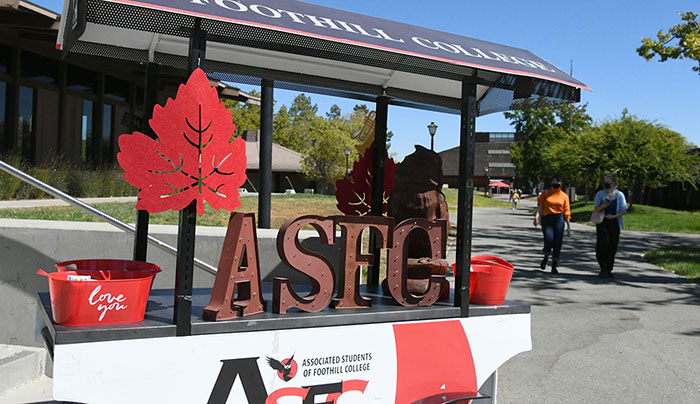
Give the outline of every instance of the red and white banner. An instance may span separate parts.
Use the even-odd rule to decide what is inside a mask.
[[[510,314],[446,320],[374,324],[196,336],[141,339],[56,345],[54,352],[54,399],[59,400],[94,403],[152,403],[157,402],[190,403],[307,404],[320,403],[412,403],[432,396],[475,393],[484,381],[504,362],[518,353],[531,349],[530,314]]]

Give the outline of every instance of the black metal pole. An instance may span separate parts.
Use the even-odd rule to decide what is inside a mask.
[[[383,95],[377,98],[376,106],[375,129],[374,148],[372,178],[371,201],[371,216],[383,216],[384,189],[386,150],[388,107],[390,97]],[[374,232],[373,230],[370,235],[370,248],[374,256],[374,264],[368,268],[368,277],[367,284],[374,286],[379,285],[380,249],[376,247],[376,237],[373,236]]]
[[[347,178],[349,174],[349,155],[350,154],[346,153],[346,163],[345,178]]]
[[[431,134],[431,146],[430,150],[433,151],[434,151],[434,136],[435,135]]]
[[[156,140],[156,135],[151,128],[148,122],[152,117],[153,109],[157,102],[158,83],[159,73],[159,65],[155,63],[148,63],[146,67],[145,79],[143,120],[141,129],[143,133]],[[147,261],[147,251],[149,227],[149,213],[145,210],[137,210],[136,232],[134,243],[133,259],[139,261]]]
[[[260,127],[261,125],[260,138],[259,163],[260,187],[258,197],[258,227],[269,229],[271,225],[271,204],[272,182],[272,157],[273,123],[273,102],[274,82],[271,80],[263,79],[261,89],[261,108]]]
[[[6,108],[5,112],[7,117],[5,121],[5,143],[0,146],[0,152],[13,153],[21,156],[21,147],[18,147],[18,134],[20,129],[19,118],[19,108],[20,76],[21,57],[22,53],[17,45],[11,50],[10,71],[12,81],[7,83],[6,88]]]
[[[59,60],[58,83],[59,92],[58,113],[58,119],[56,145],[56,151],[60,154],[64,154],[68,151],[63,146],[64,140],[67,136],[66,132],[67,104],[66,88],[67,86],[67,75],[68,65],[65,59]]]
[[[177,248],[175,295],[174,312],[174,320],[177,336],[187,336],[191,334],[192,287],[193,283],[194,254],[196,221],[196,201],[192,201],[187,207],[180,211]],[[201,30],[201,20],[197,18],[190,38],[189,49],[188,72],[192,72],[198,68],[204,68],[206,45],[206,31]]]
[[[460,308],[460,315],[466,318],[469,314],[469,293],[471,244],[472,228],[473,185],[475,154],[474,144],[475,130],[475,121],[477,113],[476,84],[463,77],[462,86],[461,117],[460,124],[460,141],[458,205],[457,236],[457,244],[455,274],[455,296],[454,305]]]
[[[90,148],[91,152],[86,151],[88,159],[91,163],[93,168],[96,168],[103,164],[103,156],[101,148],[104,126],[104,115],[105,99],[104,95],[105,87],[105,74],[102,72],[98,72],[96,88],[97,98],[93,108],[93,116],[92,139],[89,139],[90,144],[85,146]]]

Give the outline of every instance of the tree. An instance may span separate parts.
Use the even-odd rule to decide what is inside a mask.
[[[273,142],[296,151],[302,154],[302,167],[307,177],[318,182],[320,190],[324,192],[326,186],[343,177],[345,173],[345,148],[351,149],[350,164],[359,157],[354,146],[358,143],[352,136],[364,125],[364,119],[370,109],[364,104],[355,106],[352,113],[343,116],[340,107],[336,105],[332,105],[325,118],[317,115],[318,109],[309,96],[300,93],[293,101],[290,107],[282,105],[275,115],[273,122]],[[393,133],[387,132],[387,148]],[[242,115],[241,121],[246,122],[247,115]],[[259,124],[259,107],[257,121]],[[247,125],[243,125],[247,130]]]
[[[310,146],[309,132],[310,128],[310,124],[317,115],[318,108],[316,104],[312,104],[311,98],[303,94],[299,94],[292,102],[292,105],[288,108],[283,104],[275,115],[273,122],[273,138],[274,142],[280,145],[302,153]]]
[[[554,142],[543,151],[542,158],[549,162],[549,168],[551,172],[560,174],[567,183],[584,185],[597,184],[605,173],[607,166],[604,150],[608,148],[605,143],[607,139],[602,136],[602,132],[594,127],[589,127],[581,132]]]
[[[629,190],[631,200],[633,191],[637,186],[644,193],[645,188],[660,188],[676,181],[689,183],[695,187],[698,182],[697,171],[700,167],[696,157],[689,153],[691,147],[683,136],[661,125],[638,118],[624,110],[620,118],[601,125],[601,129],[608,136],[614,137],[617,141],[616,147],[607,153],[610,163]]]
[[[318,181],[321,192],[325,192],[327,185],[333,183],[338,179],[343,177],[345,173],[345,148],[353,150],[356,143],[351,137],[351,133],[343,128],[343,121],[326,119],[315,115],[310,121],[308,137],[311,145],[302,153],[302,167],[306,176],[311,179]]]
[[[700,170],[700,158],[690,152],[692,147],[683,136],[661,125],[641,119],[624,110],[619,118],[606,121],[585,131],[573,138],[556,144],[546,151],[545,158],[551,159],[554,166],[569,170],[568,175],[600,186],[604,175],[608,173],[617,173],[620,187],[627,189],[630,202],[634,196],[635,189],[639,189],[643,195],[645,189],[663,187],[673,182],[685,182],[695,187],[700,180],[697,175]],[[562,152],[565,146],[570,153]]]
[[[341,109],[337,104],[333,104],[330,108],[329,112],[326,113],[326,117],[329,119],[340,119],[342,116]]]
[[[310,121],[318,113],[318,107],[316,104],[312,104],[311,98],[302,93],[295,97],[289,109],[289,114],[293,125]]]
[[[297,136],[293,129],[292,121],[287,106],[282,105],[279,110],[275,115],[273,121],[273,141],[278,144],[296,151],[301,151],[305,145],[304,144],[303,139]]]
[[[241,102],[233,100],[224,100],[224,103],[227,109],[231,110],[233,114],[233,122],[236,126],[233,138],[239,137],[247,130],[255,130],[260,128],[260,106]],[[253,90],[250,95],[259,96],[259,92]]]
[[[662,63],[669,59],[682,59],[686,58],[698,62],[697,66],[693,66],[691,69],[700,73],[700,23],[696,20],[698,15],[689,11],[687,12],[679,12],[683,23],[673,26],[665,33],[661,29],[657,34],[656,40],[649,38],[642,38],[642,45],[637,50],[638,54],[648,61],[658,55]]]
[[[541,97],[535,101],[527,99],[518,103],[513,106],[514,110],[505,112],[504,116],[510,120],[516,132],[527,136],[527,140],[522,144],[514,143],[511,148],[511,160],[517,166],[519,173],[529,181],[536,182],[541,175],[555,173],[555,167],[551,164],[551,160],[542,158],[543,154],[551,145],[569,138],[569,134],[578,134],[590,126],[592,119],[586,112],[586,105],[574,106],[563,104],[557,105],[545,98]]]

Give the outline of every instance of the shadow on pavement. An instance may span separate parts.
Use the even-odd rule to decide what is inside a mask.
[[[579,301],[575,295],[583,285],[614,285],[629,288],[669,292],[674,298],[645,300],[639,304],[665,305],[678,303],[700,305],[700,283],[673,274],[646,262],[642,256],[645,251],[671,245],[695,244],[700,243],[700,237],[696,235],[623,231],[617,253],[613,279],[598,279],[599,268],[595,255],[595,227],[572,223],[572,234],[564,237],[558,275],[550,273],[551,259],[545,271],[538,268],[542,257],[542,228],[532,226],[532,216],[523,208],[503,215],[503,211],[499,212],[500,218],[491,225],[488,217],[481,217],[473,230],[472,255],[486,254],[502,257],[516,266],[512,282],[516,285],[525,301],[533,305],[565,304]],[[613,291],[609,303],[601,300],[600,304],[616,305]],[[555,297],[546,296],[548,292],[557,292]],[[573,294],[571,299],[566,297],[568,290]],[[529,227],[521,225],[528,222]]]

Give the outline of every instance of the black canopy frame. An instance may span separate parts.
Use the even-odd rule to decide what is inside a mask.
[[[230,45],[220,52],[230,52],[234,55],[242,49],[253,49],[264,51],[269,61],[270,55],[301,56],[309,58],[302,66],[314,65],[318,60],[337,62],[334,68],[344,69],[348,65],[373,67],[373,73],[386,74],[389,80],[374,85],[358,80],[345,80],[341,77],[332,77],[329,83],[327,77],[297,72],[272,67],[274,62],[261,67],[240,63],[237,57],[210,58],[207,62],[209,75],[240,82],[243,77],[276,80],[275,87],[341,96],[364,100],[384,94],[392,97],[390,104],[459,114],[459,84],[463,77],[468,77],[480,87],[497,89],[502,91],[478,91],[479,115],[508,110],[514,100],[531,96],[543,96],[561,102],[580,101],[580,88],[589,88],[550,64],[546,66],[557,72],[541,70],[535,72],[520,65],[502,63],[500,67],[476,68],[480,65],[425,55],[418,55],[352,41],[344,42],[293,31],[232,22],[214,14],[204,18],[186,9],[176,9],[178,3],[198,3],[181,0],[168,1],[150,0],[139,2],[127,0],[68,0],[66,14],[77,13],[75,26],[59,33],[59,44],[65,52],[85,53],[140,62],[150,62],[185,69],[187,64],[186,45],[197,19],[201,19],[201,27],[206,33],[206,42]],[[427,77],[449,80],[452,87],[452,96],[425,91],[420,91],[392,85],[395,72],[412,74],[405,81]],[[145,32],[159,36],[144,39],[166,44],[163,48],[177,49],[181,54],[159,52],[159,45],[151,50],[146,46],[138,49],[139,41],[135,32]],[[290,3],[310,6],[302,2],[265,0],[254,2],[290,7]],[[316,14],[330,14],[340,11],[314,5],[319,10]],[[373,18],[369,23],[390,22]],[[538,58],[537,63],[544,65],[546,61]],[[120,36],[134,40],[115,39]],[[457,37],[469,41],[476,41],[469,38]],[[285,57],[278,59],[284,65]],[[243,79],[247,83],[257,80]]]
[[[386,120],[388,104],[460,114],[460,151],[455,304],[463,317],[469,316],[469,267],[471,247],[475,120],[477,116],[509,109],[515,100],[532,97],[545,97],[557,102],[579,102],[581,89],[591,89],[547,62],[526,51],[291,0],[215,1],[219,5],[227,1],[241,11],[256,8],[258,15],[232,16],[231,7],[214,8],[215,0],[109,0],[66,0],[57,47],[66,53],[75,52],[145,63],[168,66],[187,72],[203,64],[209,76],[217,79],[264,86],[263,104],[272,102],[272,87],[323,94],[377,102],[377,117],[376,141],[386,140]],[[190,334],[190,319],[192,255],[178,253],[177,283],[176,290],[174,319],[180,336]],[[296,19],[327,16],[323,26],[343,25],[345,32],[334,38],[318,27],[303,27],[306,31],[280,24],[271,26],[264,19],[296,8]],[[361,25],[348,22],[361,22],[367,26],[385,26],[409,36],[412,29],[421,34],[412,41],[429,49],[416,51],[401,38],[403,49],[384,46],[380,40],[400,41],[380,29],[358,42],[349,34],[367,33]],[[187,208],[181,215],[178,246],[194,244],[194,210]],[[463,54],[478,53],[479,63],[438,55],[434,49],[458,50],[455,40],[465,44]],[[272,139],[271,105],[262,105],[261,138]],[[375,167],[382,168],[387,148],[375,147]],[[145,257],[145,237],[136,237],[135,256]],[[384,175],[375,175],[372,186],[374,195],[381,195]],[[382,198],[373,198],[372,213],[382,212]],[[271,156],[260,153],[261,171],[270,164]],[[140,215],[138,232],[147,233],[147,219]],[[378,273],[373,268],[368,279],[376,285]],[[269,201],[270,189],[261,189],[261,197]],[[147,90],[156,81],[157,73],[146,82]],[[427,41],[426,36],[434,36],[445,41]],[[201,11],[194,6],[208,6]],[[467,43],[475,45],[466,51]]]

